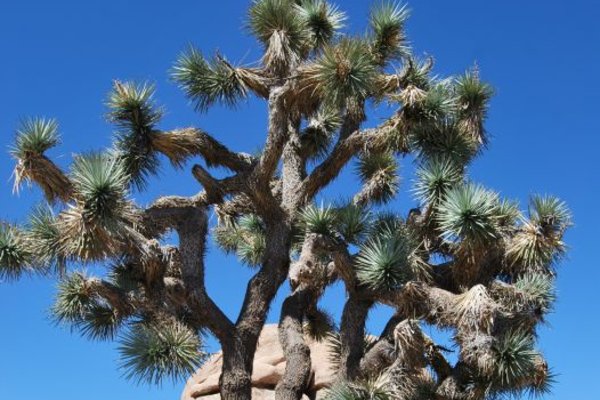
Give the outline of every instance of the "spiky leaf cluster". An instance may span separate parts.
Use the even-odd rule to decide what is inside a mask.
[[[28,241],[28,245],[34,255],[35,254],[36,263],[44,267],[53,267],[60,275],[64,274],[66,267],[66,257],[63,253],[60,246],[61,239],[56,217],[50,207],[46,205],[39,205],[30,214],[26,234]]]
[[[310,117],[307,124],[300,137],[303,149],[309,160],[315,160],[324,157],[330,149],[330,145],[335,133],[341,125],[342,121],[338,112],[331,108],[324,108],[319,110]]]
[[[328,400],[390,400],[394,398],[394,391],[389,379],[385,374],[375,379],[356,382],[351,382],[341,381],[334,384],[327,390],[324,398]]]
[[[73,185],[76,202],[60,214],[57,225],[61,233],[61,246],[64,254],[73,256],[85,261],[101,260],[108,256],[116,255],[120,247],[135,238],[136,234],[134,229],[137,218],[137,214],[133,206],[126,198],[128,193],[127,188],[129,177],[121,159],[108,154],[94,153],[77,157],[74,161],[70,177]]]
[[[562,240],[563,233],[571,224],[571,218],[570,213],[564,202],[554,197],[546,196],[547,197],[533,196],[530,202],[529,220],[525,220],[519,230],[508,242],[506,254],[510,269],[514,271],[547,271],[556,261],[560,259],[566,250],[566,247]]]
[[[335,43],[324,47],[323,52],[308,70],[305,76],[307,89],[318,93],[325,103],[336,108],[348,108],[352,110],[358,104],[362,103],[373,91],[377,68],[365,42],[360,39],[352,39],[344,38]]]
[[[30,269],[30,264],[32,261],[32,255],[27,246],[27,242],[23,234],[15,227],[4,223],[0,223],[0,280],[14,280],[19,278],[22,274]]]
[[[261,264],[266,246],[265,228],[263,223],[259,217],[253,214],[248,214],[241,217],[237,221],[226,222],[215,228],[215,239],[218,245],[226,252],[236,254],[240,261],[249,266],[256,266]]]
[[[500,387],[512,388],[520,383],[524,378],[535,375],[535,360],[539,357],[539,353],[534,349],[534,341],[532,337],[524,332],[516,331],[512,331],[499,338],[493,347],[495,358],[493,378],[495,384]]]
[[[413,250],[411,241],[407,236],[406,232],[401,231],[399,232],[387,232],[381,235],[374,237],[361,246],[360,251],[355,261],[356,274],[360,283],[375,290],[393,290],[398,288],[410,279],[411,275],[410,257]]]
[[[373,37],[371,47],[375,58],[379,64],[385,64],[388,60],[393,60],[408,54],[408,46],[406,37],[404,31],[404,25],[409,15],[407,6],[391,2],[382,2],[372,10],[370,17],[370,22]]]
[[[310,47],[316,49],[320,48],[331,41],[338,30],[342,28],[346,17],[345,13],[340,11],[338,7],[324,0],[303,0],[296,5],[298,14],[303,21],[310,34],[309,39]]]
[[[380,204],[385,203],[392,199],[397,192],[399,187],[398,165],[392,152],[378,151],[380,152],[369,152],[360,156],[356,171],[363,184],[363,188],[358,196],[357,200],[361,203],[369,203]]]
[[[416,172],[416,182],[413,190],[416,197],[423,204],[435,208],[448,192],[462,181],[463,177],[461,168],[448,158],[433,158],[420,165]]]
[[[455,89],[457,97],[458,115],[459,126],[463,129],[464,132],[470,135],[481,144],[485,144],[487,140],[483,126],[483,123],[486,116],[488,104],[493,94],[493,90],[490,85],[484,82],[480,81],[477,71],[468,71],[457,79],[455,85]]]
[[[154,104],[153,98],[155,89],[153,85],[146,83],[137,84],[132,82],[115,82],[108,98],[107,105],[109,109],[108,117],[109,121],[115,124],[117,128],[115,135],[115,152],[121,160],[128,176],[138,189],[143,189],[149,176],[157,174],[159,161],[157,155],[152,149],[151,136],[162,115],[162,111]]]
[[[204,57],[200,51],[192,47],[180,56],[172,72],[173,79],[177,82],[187,95],[195,104],[196,110],[205,111],[216,102],[227,106],[235,106],[239,100],[247,96],[247,88],[244,82],[238,74],[224,58],[217,56],[209,60]]]
[[[59,143],[58,129],[58,125],[57,121],[53,119],[37,118],[24,120],[19,128],[18,128],[14,146],[11,150],[11,155],[19,160],[24,160],[33,155],[41,155],[46,151]]]
[[[265,66],[277,74],[283,73],[292,65],[296,65],[305,51],[310,33],[307,29],[306,21],[299,12],[293,1],[287,0],[254,0],[249,10],[249,26],[251,31],[263,44],[265,48],[263,59]]]
[[[478,185],[470,183],[451,189],[437,208],[437,221],[442,237],[448,241],[453,242],[461,241],[468,245],[478,246],[488,244],[498,238],[497,220],[498,214],[498,195]]]
[[[201,349],[202,344],[197,334],[185,325],[175,321],[168,320],[149,323],[142,322],[134,325],[121,339],[121,344],[118,349],[122,360],[121,365],[126,378],[135,380],[139,383],[147,383],[158,384],[169,378],[175,382],[188,377],[200,364],[204,360],[205,356]]]

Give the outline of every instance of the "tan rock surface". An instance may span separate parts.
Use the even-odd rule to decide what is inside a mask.
[[[254,362],[252,379],[253,389],[252,398],[256,400],[274,400],[274,388],[282,376],[285,368],[285,358],[279,341],[277,325],[266,325],[260,335]],[[219,388],[218,383],[222,362],[222,356],[220,352],[215,354],[195,373],[190,377],[182,394],[181,400],[214,400],[219,399]],[[333,372],[328,357],[328,347],[326,342],[317,342],[307,338],[307,343],[310,347],[312,364],[312,389],[316,391],[328,386],[333,381]]]

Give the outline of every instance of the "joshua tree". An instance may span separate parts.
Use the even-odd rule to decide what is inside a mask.
[[[279,330],[288,365],[276,391],[278,399],[301,399],[310,378],[310,356],[304,338],[310,334],[330,341],[340,380],[328,392],[330,399],[481,399],[524,391],[545,392],[552,377],[547,364],[534,346],[537,326],[552,307],[554,267],[566,250],[561,238],[571,220],[565,204],[551,196],[533,196],[526,214],[513,202],[468,179],[468,164],[484,150],[487,140],[484,123],[492,89],[480,79],[476,69],[446,80],[432,75],[433,60],[418,60],[411,52],[404,33],[407,8],[386,2],[372,9],[368,34],[354,37],[338,32],[345,20],[344,12],[322,0],[254,0],[249,8],[248,25],[265,50],[258,67],[236,66],[219,54],[209,59],[192,47],[177,60],[171,75],[201,112],[216,103],[232,105],[250,95],[266,100],[268,119],[265,143],[258,155],[232,151],[199,127],[168,131],[161,127],[161,108],[155,105],[153,85],[116,81],[107,101],[109,121],[115,125],[114,146],[101,152],[75,156],[70,171],[65,173],[44,154],[59,142],[57,122],[46,119],[30,119],[19,128],[11,155],[15,158],[15,190],[32,181],[42,189],[48,204],[38,207],[24,226],[4,224],[0,230],[0,278],[12,280],[26,273],[55,271],[61,277],[53,311],[55,318],[76,328],[91,339],[119,339],[123,367],[130,378],[152,382],[189,375],[203,360],[202,335],[212,333],[222,345],[224,362],[220,383],[222,399],[249,400],[253,355],[273,297],[288,278],[292,290],[282,306]],[[204,244],[211,232],[218,245],[257,271],[249,283],[237,320],[230,320],[212,300],[204,284]],[[184,169],[192,158],[204,160],[190,169],[203,190],[191,197],[164,196],[145,207],[131,201],[130,191],[143,190],[165,156],[174,167]],[[399,191],[398,165],[401,158],[417,165],[412,194],[419,205],[402,216],[381,210]],[[353,159],[362,188],[344,201],[315,205],[315,199]],[[322,293],[335,281],[343,281],[347,294],[339,328],[317,304]],[[397,310],[377,340],[367,340],[364,324],[371,307],[383,303]],[[450,330],[458,350],[457,363],[448,362],[445,349],[422,331],[423,324]],[[393,111],[384,122],[365,128],[368,112],[385,101]],[[73,268],[97,261],[107,264],[106,275],[95,278]],[[231,174],[218,180],[209,169],[222,166]],[[164,239],[169,230],[177,233],[176,245]],[[217,214],[217,226],[209,226],[209,212]]]

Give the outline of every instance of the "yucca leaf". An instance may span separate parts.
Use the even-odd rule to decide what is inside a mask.
[[[409,15],[408,8],[404,5],[391,2],[382,2],[372,10],[370,18],[370,23],[373,34],[372,50],[378,62],[382,65],[388,61],[393,60],[408,54],[408,45],[404,30],[404,25]]]
[[[476,245],[484,245],[498,238],[497,221],[497,215],[498,195],[478,185],[470,183],[450,190],[444,199],[437,208],[437,220],[441,234],[444,239],[452,242],[461,241]]]
[[[205,111],[211,106],[216,103],[232,107],[236,105],[239,100],[245,98],[248,90],[242,79],[230,65],[221,57],[217,57],[207,60],[199,50],[192,47],[180,56],[172,72],[173,79],[179,84],[186,94],[195,104],[197,110]]]
[[[317,93],[324,99],[325,103],[335,108],[345,108],[354,103],[363,102],[372,92],[377,70],[373,59],[365,43],[359,39],[348,39],[344,38],[337,43],[325,46],[321,55],[309,70],[306,78]]]
[[[355,266],[358,280],[362,284],[374,290],[391,290],[396,289],[408,280],[409,280],[411,275],[410,258],[412,251],[410,240],[402,233],[396,232],[388,232],[390,233],[373,238],[361,246],[359,253],[355,261]]]
[[[158,323],[147,323],[141,322],[134,325],[121,339],[121,343],[118,350],[121,357],[121,367],[126,378],[142,383],[159,384],[167,378],[171,379],[175,382],[185,379],[196,370],[205,357],[201,349],[201,342],[197,334],[181,323],[169,320]]]
[[[331,4],[327,1],[323,0],[303,0],[296,5],[298,14],[310,32],[310,39],[311,47],[316,49],[321,47],[331,41],[337,31],[342,28],[346,17],[345,13],[339,10],[337,6]]]
[[[28,239],[29,247],[34,255],[37,263],[44,267],[53,267],[59,275],[63,275],[66,270],[66,256],[61,252],[60,241],[60,232],[57,226],[57,222],[56,217],[50,207],[46,205],[40,205],[35,208],[29,216],[28,225],[26,235]]]
[[[299,221],[305,232],[310,233],[315,233],[330,236],[335,236],[337,219],[336,213],[333,207],[329,206],[325,207],[321,206],[319,207],[313,204],[307,206],[300,212]]]
[[[16,280],[25,273],[31,270],[32,255],[28,248],[27,241],[23,234],[14,226],[4,223],[0,223],[0,280]]]
[[[437,157],[422,163],[416,171],[416,182],[413,191],[416,197],[424,204],[434,207],[439,203],[450,190],[461,182],[463,177],[462,169],[453,162],[450,158],[442,157]]]

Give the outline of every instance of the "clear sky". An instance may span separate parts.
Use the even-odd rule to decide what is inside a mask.
[[[591,390],[597,378],[600,273],[595,255],[600,218],[594,209],[599,195],[600,122],[598,116],[600,85],[600,6],[594,0],[554,1],[412,0],[408,32],[417,54],[434,54],[439,75],[458,73],[477,62],[482,76],[496,88],[487,126],[493,137],[488,151],[474,163],[469,173],[476,180],[524,204],[531,193],[552,193],[568,201],[577,222],[566,238],[571,248],[569,258],[560,266],[558,284],[559,300],[547,326],[541,329],[540,345],[558,376],[552,399],[594,398]],[[206,129],[235,150],[252,152],[263,142],[266,124],[265,103],[251,100],[234,111],[217,107],[203,115],[194,112],[181,92],[168,78],[168,71],[180,51],[190,42],[209,53],[217,48],[231,60],[252,63],[258,58],[258,45],[243,28],[248,0],[206,1],[107,0],[99,1],[53,0],[2,0],[0,4],[0,177],[0,220],[20,221],[41,197],[37,190],[26,190],[18,197],[11,195],[9,178],[13,164],[7,153],[19,120],[28,116],[49,116],[60,120],[63,144],[49,153],[62,166],[68,165],[71,154],[108,146],[112,128],[104,121],[104,101],[113,79],[151,80],[157,83],[157,99],[168,110],[161,126],[165,129],[195,125]],[[178,398],[184,382],[158,388],[139,387],[124,380],[116,367],[115,344],[89,342],[51,323],[47,317],[55,286],[53,279],[39,277],[9,284],[0,282],[0,399],[91,400],[165,400]],[[229,316],[236,316],[250,271],[212,248],[207,257],[209,291]],[[199,188],[187,172],[176,174],[166,164],[161,175],[152,181],[150,192],[133,194],[143,205],[161,194],[194,194]],[[364,32],[370,0],[337,1],[349,13],[349,31]],[[406,161],[402,193],[390,207],[404,214],[414,203],[409,194],[411,164]],[[330,200],[350,193],[347,189],[357,187],[350,174],[343,174],[328,192]],[[384,323],[389,310],[377,308],[370,317],[369,328],[376,334]],[[323,301],[339,314],[344,293],[337,287]],[[277,321],[284,288],[273,305],[269,321]],[[390,110],[378,110],[367,123],[378,123]],[[212,339],[208,348],[217,349]]]

